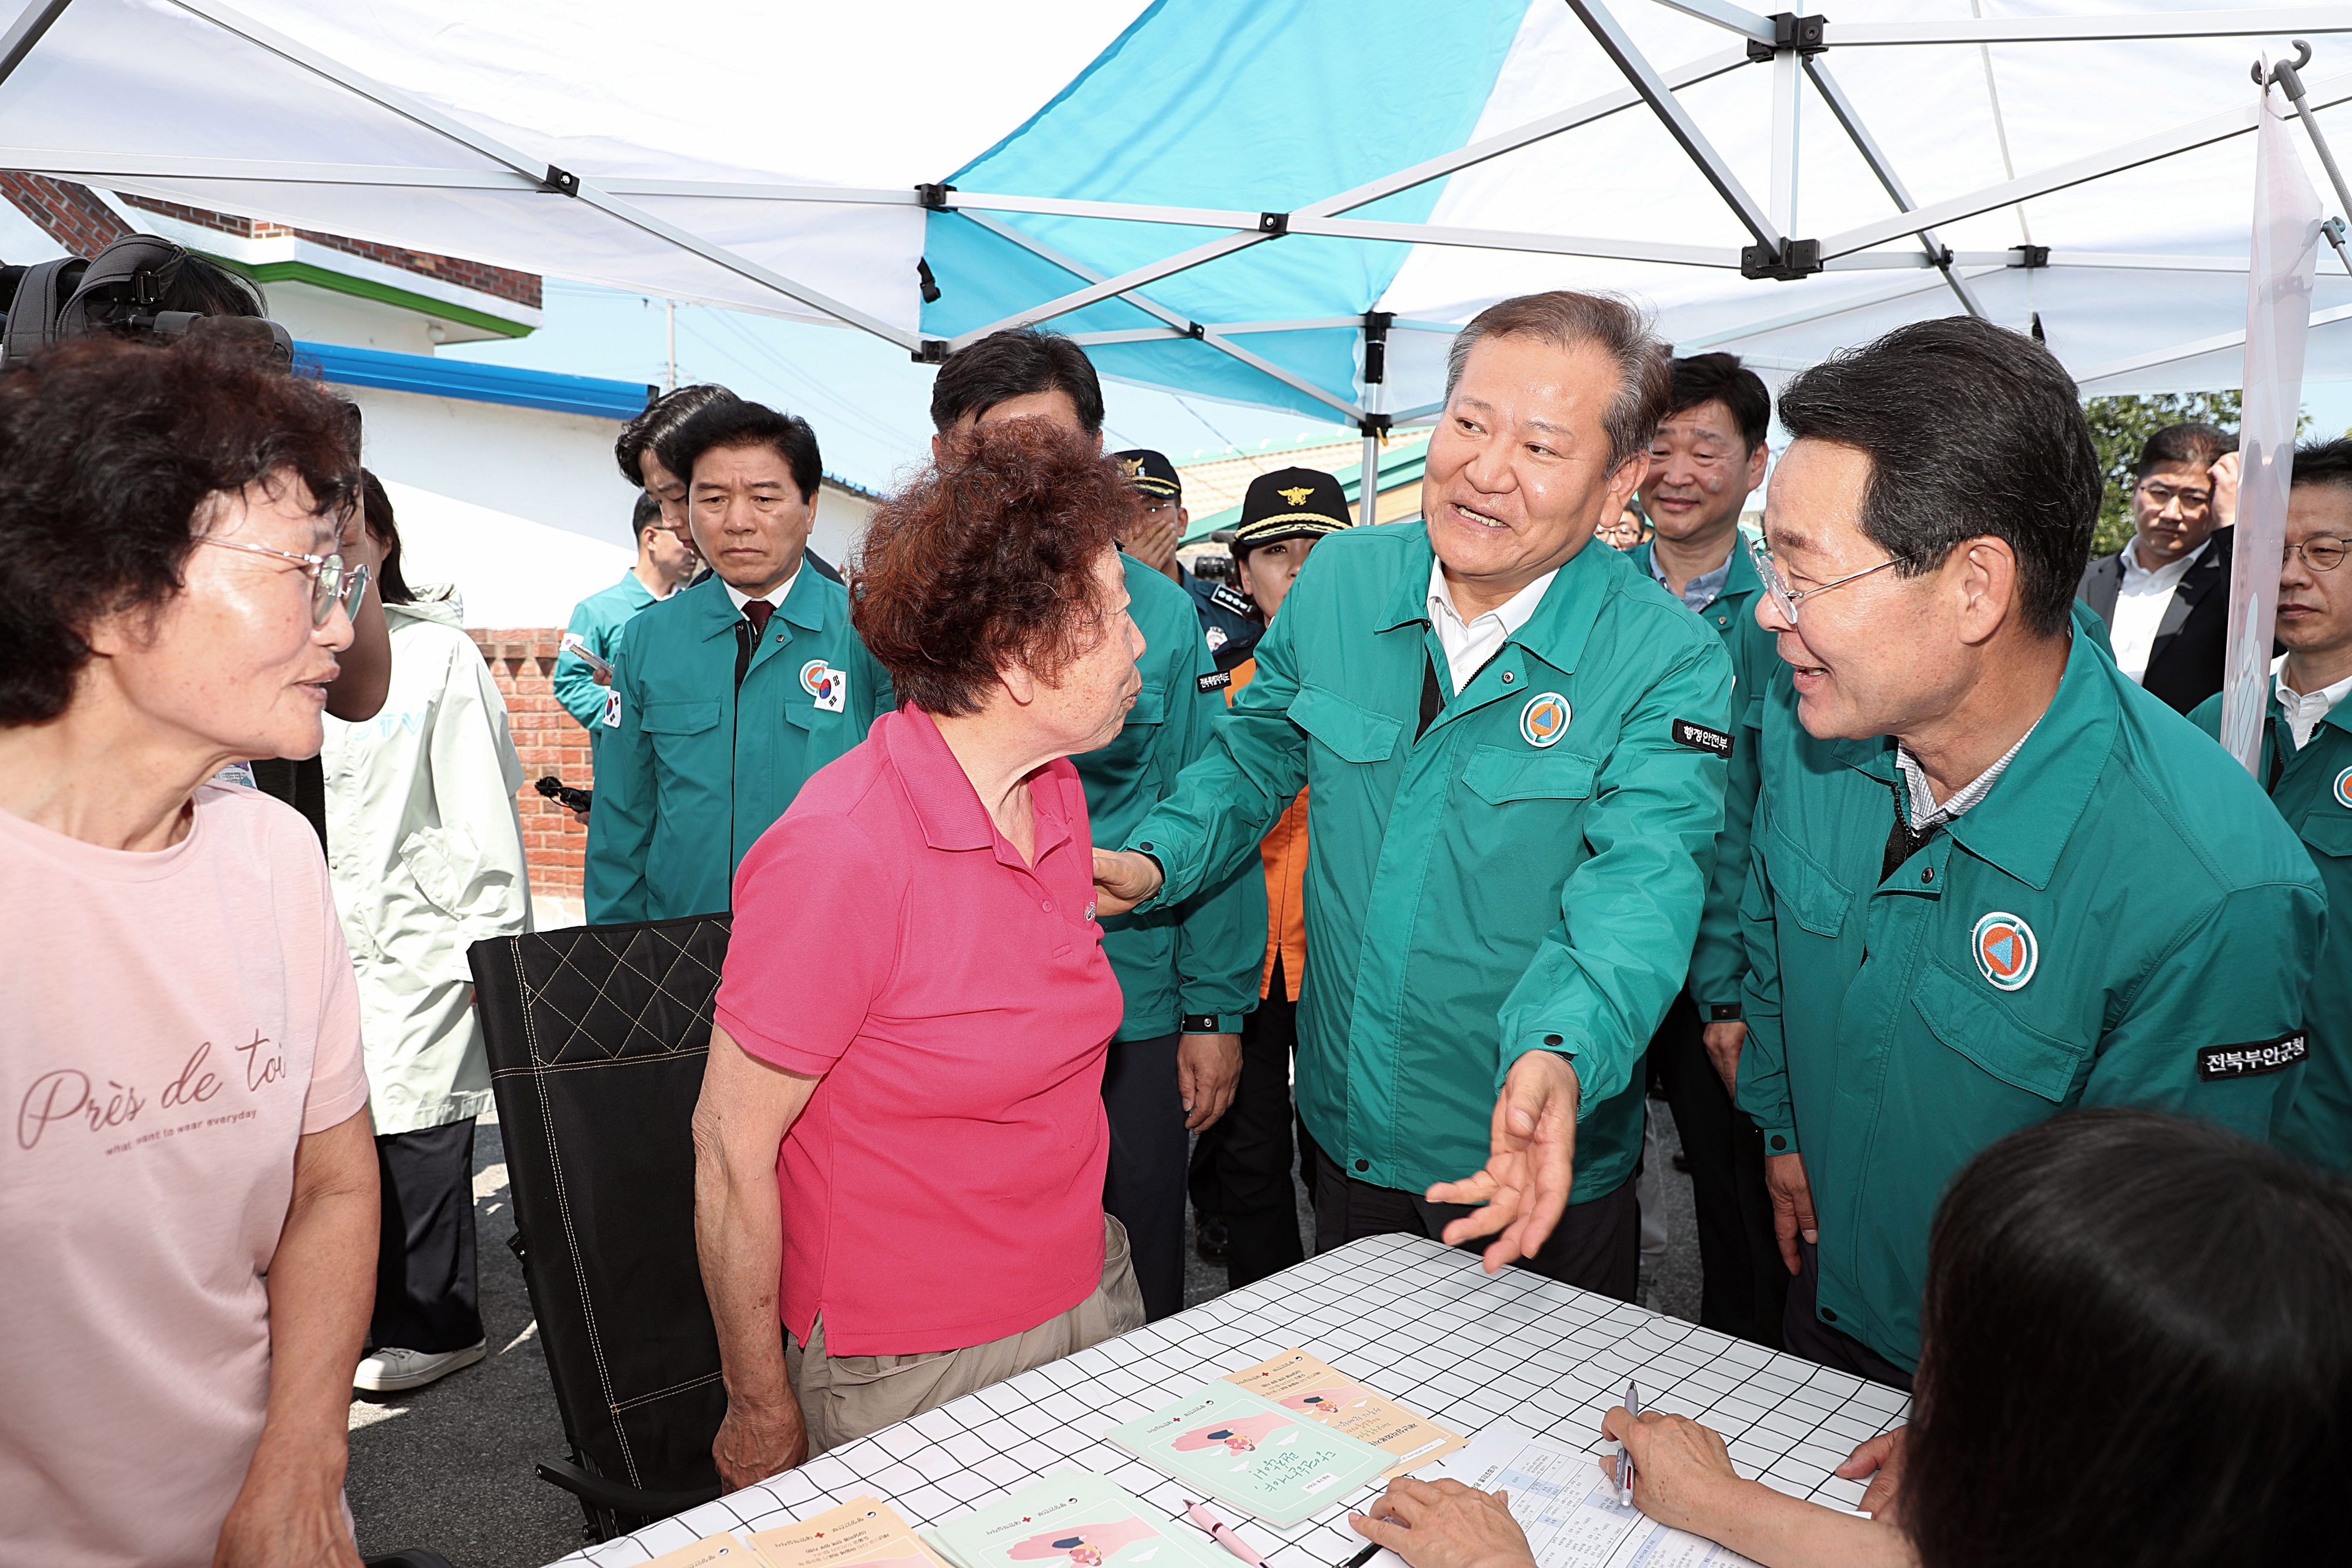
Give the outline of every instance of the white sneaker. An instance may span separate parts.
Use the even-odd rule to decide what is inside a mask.
[[[357,1365],[352,1385],[357,1389],[373,1392],[405,1391],[426,1385],[451,1373],[483,1360],[486,1343],[478,1342],[474,1345],[447,1353],[429,1354],[396,1347],[382,1347],[364,1357]]]

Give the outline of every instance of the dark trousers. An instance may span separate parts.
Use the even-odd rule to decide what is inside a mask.
[[[1706,1053],[1698,1011],[1686,993],[1677,995],[1649,1045],[1650,1075],[1671,1110],[1690,1169],[1702,1275],[1701,1325],[1775,1348],[1780,1346],[1783,1307],[1790,1277],[1774,1239],[1761,1134],[1733,1102]]]
[[[371,1345],[440,1354],[473,1346],[485,1337],[478,1310],[476,1220],[472,1186],[475,1122],[471,1118],[436,1127],[377,1136],[382,1207],[376,1298],[370,1333]]]
[[[1194,1182],[1195,1207],[1222,1216],[1227,1227],[1226,1262],[1230,1288],[1239,1289],[1304,1260],[1292,1174],[1296,1148],[1290,1078],[1296,1041],[1296,1003],[1288,998],[1278,957],[1269,994],[1245,1018],[1241,1038],[1243,1063],[1235,1098],[1223,1118],[1200,1136],[1200,1147],[1207,1153],[1215,1208],[1202,1204],[1202,1183]]]
[[[1911,1393],[1914,1376],[1857,1339],[1820,1320],[1817,1311],[1818,1248],[1799,1240],[1801,1271],[1792,1280],[1788,1290],[1783,1324],[1784,1348],[1792,1354]]]
[[[1536,1257],[1518,1260],[1514,1265],[1573,1286],[1629,1301],[1634,1299],[1638,1284],[1640,1218],[1634,1181],[1629,1178],[1607,1197],[1570,1206]],[[1318,1253],[1368,1237],[1399,1231],[1438,1239],[1450,1222],[1475,1211],[1470,1207],[1432,1202],[1416,1194],[1355,1180],[1318,1147],[1314,1152],[1318,1171],[1314,1187]],[[1461,1245],[1461,1249],[1477,1254],[1492,1242],[1491,1236]]]
[[[1133,1269],[1150,1322],[1181,1310],[1183,1291],[1184,1213],[1190,1140],[1176,1079],[1177,1033],[1150,1039],[1114,1041],[1109,1048],[1102,1086],[1110,1141],[1103,1198],[1104,1208],[1121,1221],[1129,1235]]]

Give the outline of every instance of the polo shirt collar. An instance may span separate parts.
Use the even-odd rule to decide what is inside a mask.
[[[997,849],[1001,835],[930,715],[910,705],[878,722],[874,732],[882,737],[929,847],[946,851],[971,851]],[[1047,771],[1042,768],[1029,779],[1035,821],[1035,851],[1032,865],[1072,836],[1052,790],[1036,787]],[[1007,846],[998,857],[1017,865],[1019,856]]]
[[[1573,671],[1604,599],[1620,583],[1612,572],[1630,574],[1632,568],[1621,553],[1593,539],[1555,570],[1550,586],[1526,622],[1507,637],[1505,645],[1517,644],[1562,672]],[[1424,524],[1415,525],[1408,559],[1400,571],[1379,630],[1385,632],[1406,626],[1425,627],[1429,624],[1428,598],[1435,558]]]

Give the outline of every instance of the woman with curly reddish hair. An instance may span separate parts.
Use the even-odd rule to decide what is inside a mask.
[[[1116,737],[1139,691],[1142,639],[1131,620],[1114,536],[1137,502],[1096,445],[1037,421],[1011,421],[961,436],[872,522],[852,584],[853,622],[905,706],[877,722],[865,743],[814,775],[735,875],[734,927],[695,1125],[698,1248],[718,1331],[730,1406],[712,1448],[723,1483],[739,1489],[895,1421],[1142,1324],[1124,1232],[1100,1204],[1108,1144],[1099,1082],[1123,1005],[1095,922],[1087,808],[1070,757]]]

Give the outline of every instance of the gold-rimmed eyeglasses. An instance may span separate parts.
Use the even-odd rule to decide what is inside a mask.
[[[347,617],[355,616],[370,575],[365,564],[347,565],[339,552],[323,556],[283,551],[250,542],[201,536],[194,542],[291,561],[305,567],[312,580],[311,612],[314,627],[326,625],[338,601],[343,605]]]
[[[2341,565],[2352,545],[2343,538],[2326,535],[2315,535],[2301,543],[2285,545],[2282,557],[2282,565],[2289,558],[2299,555],[2309,570],[2315,572],[2329,572]]]
[[[1871,567],[1808,590],[1792,591],[1779,573],[1765,542],[1752,538],[1748,543],[1748,552],[1765,591],[1786,621],[1795,625],[1801,601],[1896,565],[1909,558],[1893,557]]]

